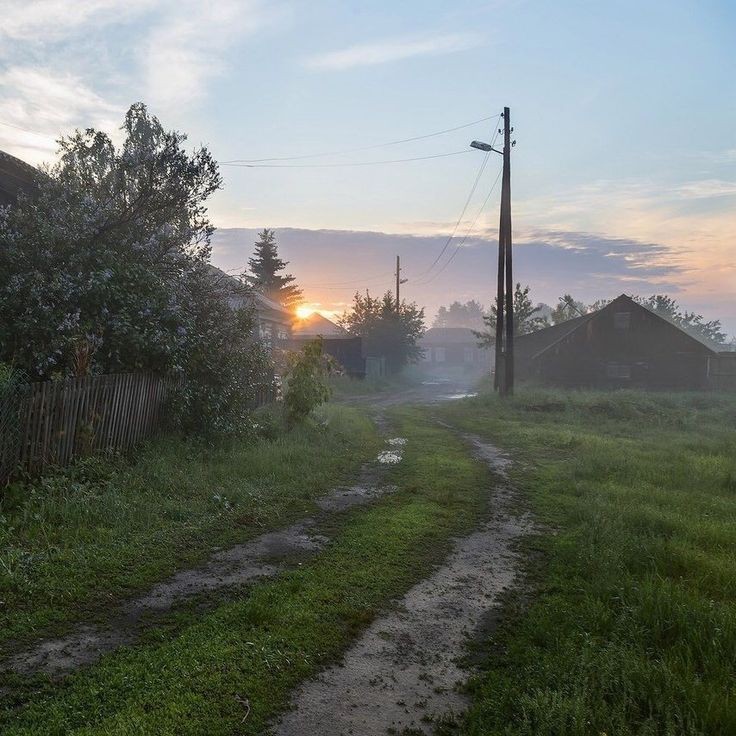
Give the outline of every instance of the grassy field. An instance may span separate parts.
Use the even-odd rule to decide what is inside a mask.
[[[471,529],[483,515],[490,480],[486,468],[470,456],[460,439],[414,410],[398,410],[394,416],[398,432],[408,439],[403,462],[388,471],[387,481],[396,484],[399,490],[371,506],[355,510],[339,521],[335,541],[322,553],[291,572],[252,586],[206,614],[194,612],[180,621],[175,633],[105,657],[98,665],[73,675],[61,686],[38,679],[24,688],[16,682],[15,702],[0,715],[0,730],[6,736],[25,734],[143,735],[262,734],[269,719],[287,704],[291,688],[335,658],[376,614],[423,576],[447,553],[453,536]]]
[[[312,500],[357,470],[362,462],[375,454],[379,439],[367,416],[349,408],[329,406],[313,421],[271,441],[242,442],[222,450],[169,438],[151,443],[132,462],[96,458],[78,464],[65,473],[50,476],[30,485],[18,485],[6,491],[0,502],[0,646],[9,640],[22,640],[108,608],[117,599],[147,587],[181,567],[190,566],[207,557],[213,548],[234,544],[313,509]]]
[[[546,530],[529,547],[529,576],[532,592],[508,600],[502,626],[480,647],[485,669],[470,688],[474,704],[466,720],[451,732],[477,736],[493,734],[564,735],[736,735],[736,396],[523,391],[506,403],[488,394],[443,408],[445,419],[511,450],[516,461],[515,478]]]

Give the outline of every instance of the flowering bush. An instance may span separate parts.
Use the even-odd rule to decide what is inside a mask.
[[[330,392],[327,380],[329,374],[333,369],[334,365],[330,357],[323,354],[322,338],[318,338],[305,344],[301,351],[292,354],[289,360],[286,389],[284,393],[284,405],[287,419],[291,424],[303,420],[315,408],[328,400]]]

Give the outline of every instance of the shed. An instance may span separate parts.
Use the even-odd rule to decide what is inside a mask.
[[[427,330],[419,341],[419,345],[423,351],[423,366],[428,368],[435,367],[458,367],[490,369],[492,350],[478,347],[478,339],[472,329],[460,327],[434,327]]]
[[[299,350],[305,343],[318,337],[322,339],[323,350],[325,354],[330,355],[345,371],[348,375],[363,378],[366,374],[366,359],[363,340],[360,336],[351,335],[345,329],[315,311],[306,318],[295,321],[292,325],[292,336],[288,343],[288,347]]]

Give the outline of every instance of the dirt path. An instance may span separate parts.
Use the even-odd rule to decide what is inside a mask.
[[[106,625],[81,625],[65,637],[44,640],[18,652],[3,663],[0,668],[23,674],[42,672],[57,676],[97,661],[103,654],[133,643],[139,638],[141,629],[152,625],[176,605],[196,596],[245,584],[260,578],[273,576],[320,551],[331,540],[316,529],[334,515],[368,503],[397,489],[382,482],[385,467],[401,455],[401,443],[394,438],[387,440],[386,448],[375,461],[365,464],[355,484],[336,488],[317,501],[318,513],[300,520],[287,528],[265,533],[245,543],[214,553],[204,566],[182,571],[155,586],[143,595],[124,604],[111,613]],[[387,463],[386,452],[392,456]]]
[[[519,575],[520,561],[514,550],[514,543],[533,528],[527,515],[518,516],[515,511],[515,495],[505,476],[509,460],[494,447],[475,437],[466,437],[477,455],[485,460],[493,470],[498,480],[490,490],[493,515],[478,531],[458,541],[449,560],[429,578],[413,587],[405,596],[396,611],[375,621],[364,634],[347,652],[342,663],[328,669],[317,678],[304,684],[294,695],[292,708],[274,729],[275,736],[303,736],[307,734],[379,736],[408,729],[429,734],[437,718],[465,710],[466,700],[456,689],[470,674],[457,663],[469,638],[498,603],[499,595],[515,582]]]

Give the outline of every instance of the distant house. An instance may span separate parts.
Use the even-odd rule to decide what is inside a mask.
[[[471,329],[459,327],[434,327],[427,330],[424,335],[418,342],[423,351],[422,366],[429,368],[462,367],[472,369],[490,370],[493,351],[478,347],[478,339]]]
[[[517,337],[515,343],[515,367],[517,376],[556,386],[611,388],[634,387],[652,389],[693,390],[711,388],[728,388],[729,370],[733,370],[736,383],[736,361],[728,359],[729,353],[720,353],[718,345],[682,329],[655,312],[639,304],[626,295],[621,295],[602,309],[529,334]]]
[[[0,150],[0,206],[7,206],[15,203],[20,192],[32,193],[36,189],[39,170],[19,159]]]
[[[362,337],[352,335],[343,328],[318,313],[314,312],[306,318],[297,320],[292,323],[292,335],[287,346],[295,350],[301,348],[305,343],[318,337],[322,339],[324,353],[331,356],[345,371],[349,375],[356,377],[364,377],[366,373],[366,359]]]
[[[213,276],[213,286],[219,286],[226,290],[229,303],[233,309],[249,306],[254,306],[257,324],[258,336],[265,345],[271,349],[284,346],[291,336],[291,326],[293,319],[293,313],[279,303],[267,297],[235,277],[226,273],[217,267],[209,266],[210,270]]]

